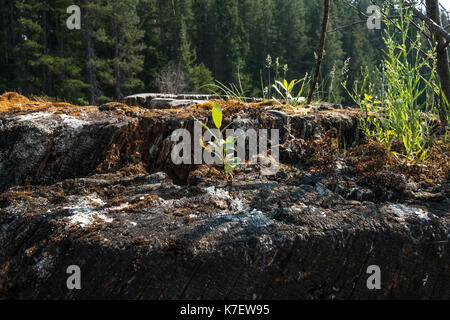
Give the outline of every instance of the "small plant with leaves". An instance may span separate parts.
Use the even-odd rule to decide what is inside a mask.
[[[223,113],[219,103],[214,103],[212,110],[212,118],[217,130],[212,130],[204,123],[194,117],[194,119],[200,123],[210,134],[214,139],[214,141],[210,141],[206,144],[202,137],[200,141],[203,148],[217,157],[222,164],[226,180],[233,177],[232,173],[240,164],[242,160],[235,156],[235,152],[237,152],[237,138],[234,136],[229,136],[225,139],[222,138],[225,131],[234,121],[222,128]]]
[[[337,62],[334,64],[331,71],[329,75],[329,79],[325,80],[319,87],[324,87],[325,83],[329,83],[328,90],[327,101],[338,104],[342,102],[343,98],[341,93],[341,89],[340,84],[347,75],[349,71],[349,67],[351,58],[347,58],[342,64],[342,68],[339,70]]]
[[[265,69],[267,69],[268,84],[265,85],[263,74],[263,70],[260,70],[260,76],[261,96],[263,100],[267,100],[272,98],[272,91],[273,85],[272,81],[276,82],[286,78],[286,75],[288,70],[288,66],[289,65],[285,64],[281,66],[279,57],[276,58],[274,63],[270,54],[268,54],[266,58],[265,65]],[[272,75],[272,70],[273,72],[273,78]],[[282,75],[281,72],[279,72],[282,71]]]
[[[367,74],[361,86],[355,85],[352,92],[346,89],[346,82],[342,83],[348,93],[361,109],[360,124],[366,135],[375,138],[384,144],[390,151],[393,141],[402,142],[404,149],[404,154],[392,153],[398,157],[402,156],[411,161],[423,161],[427,158],[429,150],[429,144],[431,140],[432,116],[436,111],[436,98],[440,93],[436,71],[435,51],[431,50],[423,54],[420,32],[417,32],[415,39],[409,40],[411,15],[408,10],[404,10],[399,18],[395,22],[385,21],[387,28],[384,40],[386,47],[384,61],[384,67],[386,71],[386,84],[382,91],[383,95],[381,102],[373,101],[372,93],[375,85],[366,86]]]
[[[285,103],[295,107],[296,106],[305,101],[305,99],[302,95],[308,74],[304,78],[299,80],[295,79],[289,83],[285,78],[283,82],[277,80],[273,87],[280,96],[284,99]],[[293,91],[295,86],[300,83],[302,83],[302,85],[296,96],[293,96]]]
[[[216,79],[216,83],[207,84],[201,87],[201,89],[205,88],[209,90],[213,94],[219,97],[224,95],[233,99],[237,100],[241,102],[245,102],[245,91],[243,88],[241,76],[240,72],[238,67],[237,76],[237,84],[231,83],[227,85],[217,80]]]

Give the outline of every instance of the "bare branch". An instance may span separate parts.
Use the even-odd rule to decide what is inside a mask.
[[[310,104],[315,90],[316,90],[317,85],[320,72],[321,65],[323,58],[325,46],[326,37],[329,18],[330,4],[331,6],[331,0],[324,0],[324,13],[323,20],[321,37],[319,47],[319,51],[316,66],[314,78],[309,95],[307,101],[308,104]]]
[[[360,20],[362,21],[357,21],[350,24],[339,27],[332,30],[328,30],[327,33],[330,33],[338,31],[342,29],[343,29],[353,26],[361,24],[367,23],[367,20]]]
[[[395,27],[398,31],[402,32],[402,30],[394,23],[390,17],[386,15],[382,10],[381,13],[384,17],[386,19],[390,21]],[[415,42],[407,35],[406,34],[406,38],[412,43]],[[426,54],[421,48],[420,51],[423,55],[428,56],[427,52]],[[375,6],[377,4],[373,1],[375,0],[370,0]],[[386,1],[388,0],[384,0]]]
[[[413,11],[414,14],[418,16],[418,18],[425,22],[428,27],[434,32],[442,37],[447,41],[450,41],[450,34],[443,28],[437,24],[431,19],[425,15],[408,1],[404,1],[407,6],[410,6]],[[385,2],[389,2],[388,0],[384,0]]]

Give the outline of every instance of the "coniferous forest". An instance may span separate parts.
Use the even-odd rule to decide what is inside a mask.
[[[56,98],[78,104],[94,104],[121,98],[132,93],[162,91],[166,87],[157,80],[174,73],[182,76],[173,89],[188,92],[207,91],[203,86],[216,80],[226,84],[241,79],[245,93],[250,96],[261,96],[261,78],[266,82],[271,74],[287,72],[286,79],[301,78],[313,71],[321,29],[322,1],[298,0],[245,0],[233,1],[211,0],[97,0],[77,2],[81,9],[81,29],[70,30],[65,26],[69,15],[65,10],[73,4],[73,0],[1,0],[0,69],[0,92],[12,91]],[[330,81],[330,73],[339,84],[347,66],[350,80],[358,77],[362,66],[376,67],[381,58],[382,30],[368,30],[365,22],[342,28],[363,19],[371,0],[353,1],[355,9],[340,1],[332,1],[325,53],[321,74],[323,81]],[[334,86],[332,94],[337,99],[344,94],[339,86]],[[270,69],[267,62],[273,62]]]

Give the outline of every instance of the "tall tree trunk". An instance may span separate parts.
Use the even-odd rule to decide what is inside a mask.
[[[312,86],[307,100],[307,104],[310,104],[315,90],[316,90],[317,85],[319,77],[320,71],[321,66],[324,54],[325,45],[327,29],[329,17],[330,5],[330,0],[324,0],[324,14],[323,19],[321,39],[320,40],[318,56],[316,65],[314,78]]]
[[[48,50],[48,26],[47,15],[48,5],[47,0],[43,0],[42,4],[42,8],[43,30],[43,53],[44,57],[47,54]],[[47,65],[44,63],[42,66],[42,89],[44,94],[50,94],[47,83],[48,82],[47,77]]]
[[[94,59],[95,57],[94,52],[94,48],[92,42],[92,35],[91,26],[89,22],[91,15],[89,7],[88,1],[84,1],[83,5],[85,12],[84,18],[82,21],[83,24],[85,41],[87,53],[87,66],[89,86],[88,88],[89,94],[89,104],[96,104],[96,101],[99,95],[99,90],[97,85],[96,76],[96,72],[94,64]]]
[[[9,65],[8,64],[9,56],[8,52],[9,48],[8,30],[7,15],[7,9],[5,9],[1,14],[2,28],[5,47],[4,49],[3,47],[2,55],[1,59],[2,59],[5,66]],[[2,7],[7,7],[5,6],[7,5],[2,2],[4,1],[0,2]],[[8,78],[8,77],[9,76],[5,77]]]
[[[445,39],[437,31],[431,30],[437,44],[437,72],[439,76],[443,93],[448,101],[450,98],[450,82],[449,61],[447,48]],[[438,26],[442,27],[442,24],[438,0],[426,0],[426,8],[428,17],[434,21]],[[445,110],[446,107],[443,101],[441,101],[441,105],[439,111],[440,117],[443,127],[448,126]]]
[[[116,99],[119,100],[123,98],[121,90],[120,60],[119,53],[119,40],[120,42],[117,15],[118,14],[114,9],[114,17],[115,49],[114,59],[115,61],[115,91]]]
[[[16,6],[15,5],[14,0],[9,1],[10,14],[9,21],[11,33],[10,35],[11,45],[11,51],[12,55],[11,59],[14,65],[12,75],[11,73],[12,80],[12,84],[7,87],[12,90],[13,88],[19,90],[22,84],[20,79],[22,78],[20,72],[20,68],[16,67],[17,60],[14,55],[17,44],[18,35],[17,28]]]

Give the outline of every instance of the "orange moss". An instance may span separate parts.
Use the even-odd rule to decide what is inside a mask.
[[[177,238],[173,235],[170,235],[168,239],[167,239],[161,243],[161,249],[164,250],[170,251],[181,252],[186,251],[189,246],[187,242],[185,240]]]
[[[11,190],[1,194],[0,195],[0,207],[5,207],[9,205],[10,203],[15,202],[23,201],[28,202],[33,202],[32,193],[28,191],[18,190]]]
[[[11,112],[42,112],[46,111],[49,112],[53,112],[57,114],[66,114],[75,116],[81,114],[81,111],[86,112],[93,110],[97,110],[97,108],[92,106],[86,107],[82,107],[74,105],[64,102],[53,102],[40,98],[36,98],[32,100],[26,97],[15,92],[6,92],[0,96],[0,113]]]
[[[323,133],[323,139],[317,139],[313,137],[306,140],[303,146],[304,150],[304,160],[305,164],[309,166],[313,171],[318,171],[327,173],[332,171],[335,166],[335,157],[339,151],[339,141],[337,137],[337,131],[334,127],[333,129]]]
[[[450,180],[450,142],[448,141],[444,142],[441,138],[434,142],[429,151],[429,157],[423,164],[419,163],[410,164],[406,161],[396,161],[400,163],[393,167],[393,170],[405,174],[412,180],[429,185],[434,185],[448,183]]]
[[[128,211],[138,211],[144,208],[147,208],[152,206],[155,202],[158,203],[163,199],[158,196],[159,195],[152,194],[144,197],[144,199],[135,203],[130,205],[123,210]]]
[[[333,112],[345,114],[349,114],[354,115],[359,114],[359,109],[333,109],[331,112]],[[329,113],[330,111],[322,110],[317,113]]]
[[[124,167],[119,170],[119,172],[120,176],[124,177],[129,176],[135,176],[141,174],[148,174],[148,173],[141,162],[138,163],[134,165]]]
[[[150,240],[143,236],[138,236],[140,237],[136,237],[132,239],[131,239],[130,243],[134,246],[141,247],[148,245],[150,242]]]
[[[351,155],[356,156],[358,160],[358,162],[355,167],[359,173],[363,174],[376,172],[385,169],[388,165],[392,164],[393,157],[388,154],[388,152],[383,144],[377,141],[369,140],[367,143],[358,147],[351,152]]]
[[[69,108],[74,107],[74,106],[68,103],[62,102],[57,102],[52,104],[54,105],[52,106],[59,108]]]
[[[188,107],[188,109],[196,109],[208,111],[212,110],[214,103],[218,103],[222,108],[224,100],[213,100],[215,101],[210,101],[203,103],[200,104],[196,104],[192,106]]]
[[[256,103],[249,103],[247,104],[254,107],[269,106],[274,106],[279,105],[279,102],[278,102],[274,100],[264,100],[264,101]]]
[[[6,92],[0,96],[0,102],[4,102],[6,101],[10,103],[32,103],[32,101],[27,98],[26,97],[15,92]]]
[[[350,151],[347,161],[349,165],[353,168],[353,172],[360,176],[360,181],[371,186],[386,186],[394,189],[402,185],[401,175],[407,180],[430,186],[439,184],[443,184],[450,180],[450,155],[448,143],[444,144],[442,140],[435,141],[429,152],[429,158],[423,163],[411,163],[406,160],[394,158],[388,151],[383,144],[376,141],[371,140],[365,144],[357,147]],[[398,142],[392,144],[392,150],[401,153],[404,149],[402,143]]]

